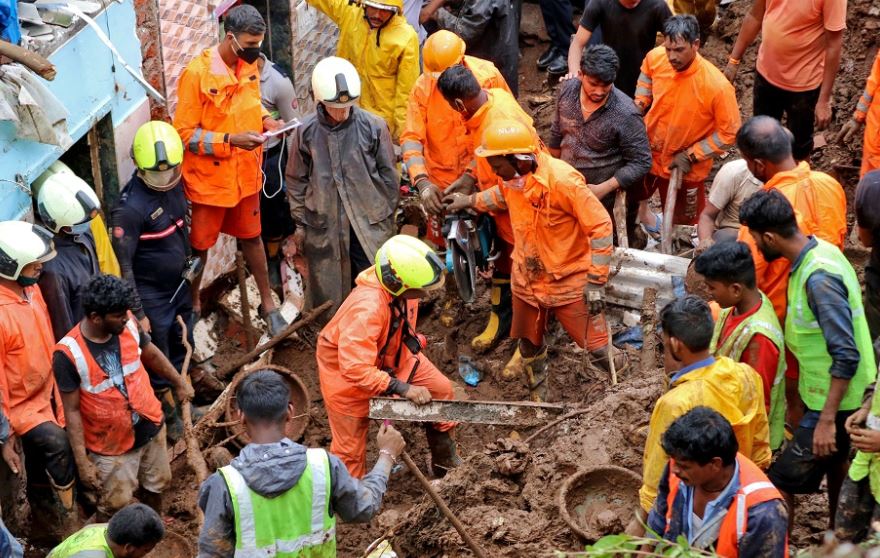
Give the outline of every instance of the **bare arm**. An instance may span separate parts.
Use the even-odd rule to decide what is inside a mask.
[[[576,33],[573,37],[569,48],[568,57],[568,75],[565,76],[565,79],[572,78],[578,75],[580,67],[583,51],[592,36],[592,32],[583,26],[579,26]]]
[[[816,108],[816,124],[819,129],[823,129],[827,127],[831,120],[831,95],[836,76],[840,66],[844,30],[830,31],[825,29],[825,63],[823,75],[823,79]]]
[[[711,239],[713,234],[715,231],[715,221],[721,210],[710,202],[707,201],[704,210],[699,216],[698,229],[698,237],[700,241]]]
[[[731,53],[730,57],[736,60],[741,60],[746,51],[754,41],[761,30],[763,18],[766,10],[766,0],[755,0],[749,13],[745,16],[742,26]]]
[[[71,392],[62,392],[61,397],[66,419],[66,428],[72,451],[80,478],[89,488],[97,488],[97,479],[95,475],[94,467],[87,455],[84,438],[84,432],[80,408],[80,394],[78,389]]]

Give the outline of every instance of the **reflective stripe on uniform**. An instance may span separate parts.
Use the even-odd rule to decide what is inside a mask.
[[[409,151],[416,151],[423,154],[423,147],[420,142],[411,140],[407,140],[401,145],[402,151],[406,152]]]
[[[202,137],[203,132],[203,128],[196,128],[193,133],[188,144],[188,148],[192,153],[199,154],[199,144]]]
[[[775,487],[770,481],[759,481],[747,485],[741,488],[737,496],[736,532],[737,540],[738,544],[745,532],[745,526],[748,508],[746,499],[747,495],[751,494],[759,490],[766,489],[775,489]]]
[[[638,81],[640,81],[650,85],[654,82],[653,81],[651,77],[650,77],[646,74],[642,72],[640,72],[638,79]]]
[[[317,449],[309,448],[307,451],[307,460],[312,472],[312,485],[313,489],[312,500],[311,523],[311,530],[315,532],[323,530],[323,519],[328,500],[327,487],[328,482],[326,473],[325,464],[328,461],[326,452],[322,449]]]
[[[427,163],[425,163],[425,159],[421,156],[416,156],[410,157],[407,162],[408,166],[413,167],[411,166],[419,165],[423,166]]]
[[[651,95],[651,90],[647,88],[639,86],[638,86],[635,91],[635,95],[638,96],[647,96]]]
[[[256,550],[256,537],[255,520],[250,491],[242,475],[232,466],[222,467],[223,474],[229,487],[235,494],[236,501],[238,505],[238,513],[236,517],[240,530],[238,545],[235,555],[239,557],[239,551],[249,549]],[[245,554],[241,554],[241,556],[248,556]]]
[[[72,337],[64,337],[58,343],[68,348],[73,358],[74,364],[80,377],[80,387],[84,390],[90,393],[97,394],[113,387],[112,381],[108,378],[96,386],[92,386],[90,377],[89,368],[84,355],[78,343]]]
[[[613,236],[610,235],[608,236],[592,239],[590,243],[591,249],[598,250],[610,247],[613,241]]]
[[[612,258],[612,254],[599,254],[593,253],[591,256],[593,265],[603,266],[611,263]]]
[[[204,147],[204,151],[205,155],[214,156],[214,149],[213,142],[214,132],[206,132],[203,143]]]

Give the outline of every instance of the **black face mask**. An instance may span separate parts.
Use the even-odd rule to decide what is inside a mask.
[[[261,47],[242,47],[233,34],[233,40],[240,50],[235,53],[238,58],[249,64],[253,63],[260,57]]]

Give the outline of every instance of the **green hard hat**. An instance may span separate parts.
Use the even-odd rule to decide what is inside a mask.
[[[183,145],[179,135],[173,126],[163,121],[151,121],[142,125],[136,132],[132,146],[132,156],[137,167],[141,170],[165,170],[181,165],[183,158]]]

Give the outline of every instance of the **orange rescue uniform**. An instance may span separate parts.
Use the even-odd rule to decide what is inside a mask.
[[[357,276],[355,287],[319,335],[316,352],[320,385],[330,424],[332,439],[330,451],[341,459],[353,476],[360,478],[366,473],[366,446],[369,423],[369,399],[387,393],[392,376],[403,382],[427,388],[434,399],[453,399],[454,395],[451,381],[439,371],[423,352],[414,355],[402,341],[404,326],[398,327],[389,340],[392,320],[398,318],[397,311],[392,309],[393,302],[406,304],[407,320],[414,333],[418,309],[418,300],[395,300],[380,284],[373,266]],[[447,431],[454,427],[454,422],[434,425],[439,431]]]
[[[875,58],[870,76],[869,75],[865,89],[860,98],[853,119],[866,124],[863,145],[863,156],[860,176],[864,176],[868,172],[880,168],[880,51]]]
[[[259,133],[263,131],[263,118],[270,115],[261,104],[259,70],[256,63],[247,64],[239,60],[236,69],[227,67],[216,46],[205,50],[190,62],[181,75],[178,86],[178,102],[173,123],[181,137],[185,149],[182,170],[187,198],[193,202],[210,206],[232,208],[245,198],[258,193],[262,185],[261,169],[262,147],[249,151],[232,146],[228,141],[229,135],[251,131]]]
[[[470,143],[469,150],[472,156],[469,167],[475,174],[480,191],[486,191],[500,184],[500,180],[494,172],[486,159],[473,155],[475,151],[481,144],[485,130],[495,122],[502,120],[515,120],[526,124],[530,130],[534,130],[533,120],[522,108],[509,90],[495,89],[486,90],[488,101],[468,119],[464,123]],[[488,207],[483,211],[488,211],[495,219],[498,235],[510,245],[514,245],[515,234],[512,227],[509,214],[503,209]],[[536,145],[542,145],[539,137],[535,134]]]
[[[645,120],[653,158],[650,174],[663,178],[670,178],[669,166],[678,152],[685,151],[696,161],[690,172],[682,178],[686,181],[703,181],[708,177],[714,157],[724,154],[733,144],[741,122],[739,109],[733,86],[713,64],[698,54],[689,67],[682,72],[678,72],[670,65],[664,47],[657,47],[647,54],[642,64],[634,102],[646,112]]]
[[[408,98],[405,128],[400,138],[403,158],[413,184],[425,176],[439,187],[444,188],[460,177],[468,169],[468,165],[473,159],[473,145],[466,136],[467,131],[462,116],[449,105],[437,87],[438,78],[425,71],[417,80]],[[510,93],[510,89],[499,71],[492,62],[465,55],[463,65],[470,69],[483,89],[501,88]]]
[[[568,164],[541,150],[537,155],[537,170],[525,177],[522,190],[499,185],[475,195],[474,205],[479,211],[508,210],[515,236],[511,285],[514,296],[536,308],[556,308],[576,303],[583,304],[583,290],[588,282],[603,285],[607,282],[612,253],[612,226],[610,217],[602,204],[588,188],[582,175]],[[587,343],[589,349],[594,350],[607,344],[607,327],[600,327],[601,334],[591,336]],[[582,344],[586,327],[585,322],[579,331],[569,332],[574,340]]]
[[[25,287],[26,301],[6,287],[0,286],[0,396],[3,412],[9,421],[12,434],[21,436],[40,424],[50,422],[61,427],[65,426],[60,396],[52,369],[52,355],[54,340],[48,310],[38,286]]]
[[[846,214],[846,198],[842,186],[829,175],[811,170],[808,163],[804,160],[795,169],[777,173],[762,186],[764,190],[778,190],[787,198],[794,208],[801,231],[807,235],[814,235],[843,249],[847,229]],[[766,261],[754,241],[747,226],[743,225],[739,231],[737,239],[749,245],[755,263],[757,283],[758,288],[766,294],[771,301],[780,323],[784,323],[786,313],[788,280],[790,271],[790,262],[783,257],[771,262]]]

